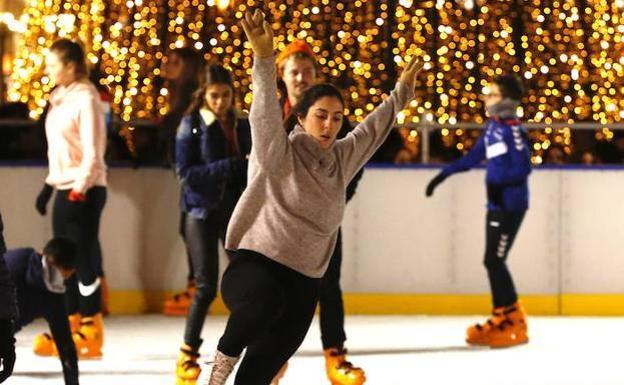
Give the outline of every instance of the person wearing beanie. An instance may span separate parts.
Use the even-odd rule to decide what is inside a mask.
[[[466,340],[468,344],[496,347],[512,346],[528,342],[526,314],[520,303],[506,260],[529,206],[528,178],[531,170],[528,136],[516,113],[523,95],[523,88],[518,78],[513,75],[495,77],[489,88],[490,92],[485,95],[485,104],[486,112],[490,119],[485,125],[483,134],[468,154],[443,169],[429,184],[426,189],[426,197],[432,196],[437,186],[453,174],[469,170],[487,159],[486,174],[487,204],[485,265],[489,280],[493,303],[492,317],[482,324],[477,324],[468,328]]]
[[[365,373],[362,369],[353,365],[347,358],[344,306],[340,282],[342,259],[342,233],[339,228],[337,241],[327,271],[321,280],[319,294],[320,322],[322,343],[326,364],[326,373],[329,380],[334,384],[358,385],[365,382]],[[296,40],[290,43],[276,58],[277,72],[282,85],[280,103],[285,121],[286,131],[291,132],[297,124],[297,118],[291,112],[304,92],[319,81],[317,60],[313,50],[308,44],[301,40]],[[362,167],[348,185],[345,198],[347,203],[352,199],[363,173]],[[343,139],[353,128],[348,119],[344,118],[337,139]],[[286,367],[284,367],[272,384],[277,385],[280,377],[284,375]]]

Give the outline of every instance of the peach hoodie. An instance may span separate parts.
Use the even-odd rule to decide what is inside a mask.
[[[106,131],[103,110],[99,95],[95,87],[86,80],[74,82],[68,86],[59,86],[50,94],[50,106],[45,123],[46,134],[48,146],[49,173],[46,179],[46,183],[60,190],[67,190],[72,189],[83,194],[93,186],[106,186],[107,169],[104,160],[104,155],[106,148]]]

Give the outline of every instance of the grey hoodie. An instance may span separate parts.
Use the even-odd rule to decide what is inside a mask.
[[[252,134],[252,149],[249,161],[248,186],[236,206],[228,228],[226,239],[226,249],[231,250],[245,249],[255,251],[308,277],[319,278],[324,275],[336,242],[337,232],[344,215],[346,187],[357,172],[372,156],[384,141],[391,130],[396,116],[413,96],[413,92],[405,84],[399,83],[389,97],[383,102],[360,124],[344,138],[335,142],[330,148],[323,150],[315,139],[304,132],[301,127],[297,127],[288,135],[283,127],[282,113],[277,96],[275,65],[275,57],[255,59],[252,75],[254,97],[249,116]]]

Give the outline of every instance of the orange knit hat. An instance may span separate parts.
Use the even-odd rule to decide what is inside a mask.
[[[276,64],[278,68],[281,68],[288,58],[293,55],[297,53],[301,53],[305,54],[311,58],[312,60],[316,62],[316,58],[313,49],[305,41],[301,40],[295,40],[286,47],[278,56],[276,60]]]

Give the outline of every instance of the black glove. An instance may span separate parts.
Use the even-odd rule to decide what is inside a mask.
[[[439,173],[430,181],[426,189],[426,196],[428,197],[432,196],[434,192],[438,185],[442,183],[448,176],[441,173]]]
[[[2,371],[0,371],[0,384],[11,376],[14,366],[16,358],[15,351],[15,340],[13,334],[13,324],[12,320],[6,319],[2,319],[0,322],[0,359],[2,366]]]
[[[53,191],[53,187],[45,183],[44,186],[37,197],[35,205],[36,209],[40,215],[45,216],[47,211],[46,207],[52,195]]]

